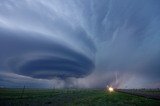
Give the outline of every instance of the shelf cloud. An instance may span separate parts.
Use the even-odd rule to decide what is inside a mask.
[[[101,2],[97,0],[81,0],[77,1],[73,0],[65,1],[67,0],[55,0],[51,1],[37,0],[22,0],[18,1],[10,0],[2,0],[0,4],[0,82],[0,86],[23,86],[23,81],[28,84],[29,87],[35,86],[40,87],[48,87],[51,85],[50,80],[56,88],[62,87],[98,88],[108,85],[112,85],[118,88],[125,88],[160,87],[160,77],[159,79],[160,71],[160,30],[159,32],[160,24],[160,2],[157,0],[150,1],[142,0],[133,0],[135,1],[127,0],[120,1],[114,0],[102,0]],[[18,78],[12,84],[11,80],[15,79]],[[22,78],[21,82],[17,81]]]

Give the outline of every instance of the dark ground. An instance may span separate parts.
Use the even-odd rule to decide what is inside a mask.
[[[77,89],[68,90],[64,89],[63,90],[39,89],[25,89],[24,92],[23,96],[22,94],[22,89],[0,89],[0,106],[46,106],[44,105],[51,106],[160,106],[160,100],[155,100],[133,95],[119,92],[108,92],[104,90],[82,89],[81,90]]]
[[[160,89],[119,89],[116,91],[129,94],[143,97],[151,99],[160,100]]]

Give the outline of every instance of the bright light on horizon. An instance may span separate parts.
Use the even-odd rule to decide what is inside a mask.
[[[113,92],[115,90],[111,87],[108,88],[109,92]]]

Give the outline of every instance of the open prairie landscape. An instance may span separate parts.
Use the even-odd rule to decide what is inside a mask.
[[[1,89],[0,92],[0,106],[34,106],[45,106],[43,105],[50,106],[159,106],[160,104],[160,100],[150,99],[143,97],[115,91],[111,92],[103,90],[85,89],[26,89],[23,93],[23,89]]]
[[[160,0],[0,0],[0,106],[160,106]]]

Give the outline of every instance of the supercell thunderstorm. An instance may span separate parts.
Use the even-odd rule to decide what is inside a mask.
[[[128,87],[126,88],[139,87],[160,87],[159,79],[160,71],[160,29],[159,31],[160,23],[160,2],[157,0],[153,1],[137,0],[132,1],[128,0],[119,1],[113,0],[104,0],[100,1],[96,0],[68,0],[55,0],[51,1],[37,0],[22,0],[18,1],[10,0],[2,0],[0,4],[0,86],[5,86],[14,87],[21,86],[25,84],[30,87],[50,87],[52,84],[56,87],[84,87],[88,88],[97,87],[103,87],[107,84],[111,84],[116,87],[121,88]]]

